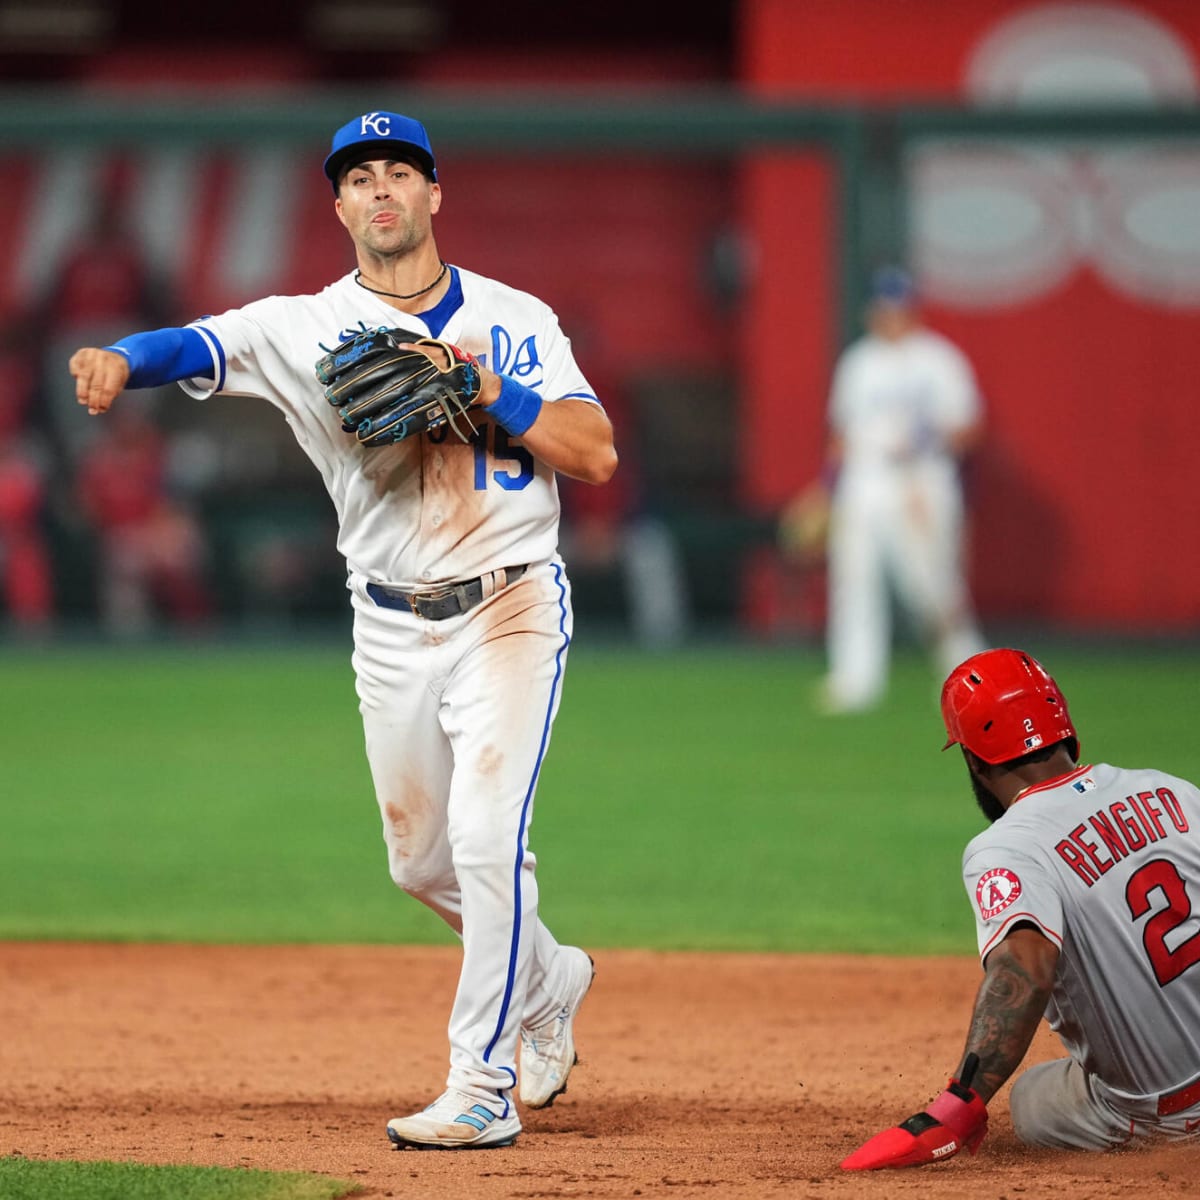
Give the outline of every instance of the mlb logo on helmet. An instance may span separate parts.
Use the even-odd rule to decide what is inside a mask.
[[[428,134],[419,122],[401,114],[383,111],[374,111],[355,118],[338,129],[333,136],[330,152],[324,163],[324,172],[331,181],[336,192],[341,174],[346,168],[365,161],[393,158],[412,162],[433,181],[437,181],[436,165]]]

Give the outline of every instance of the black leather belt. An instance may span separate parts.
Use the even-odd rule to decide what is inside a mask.
[[[423,591],[405,592],[373,583],[366,584],[366,593],[377,606],[414,613],[428,620],[439,621],[468,612],[487,598],[519,579],[527,569],[527,564],[502,568],[470,580],[444,584]]]

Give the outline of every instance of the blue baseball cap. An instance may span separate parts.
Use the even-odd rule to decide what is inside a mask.
[[[324,172],[331,181],[336,193],[340,176],[345,168],[356,163],[383,158],[410,159],[433,180],[437,179],[435,160],[426,130],[418,121],[400,114],[389,112],[371,112],[356,118],[341,127],[333,136],[330,153],[324,161]]]
[[[916,291],[914,281],[908,272],[898,266],[885,266],[876,270],[872,276],[869,295],[871,301],[886,304],[903,305],[911,303],[915,299]]]

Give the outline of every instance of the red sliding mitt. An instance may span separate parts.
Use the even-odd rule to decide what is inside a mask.
[[[965,1146],[972,1155],[976,1152],[987,1131],[988,1114],[985,1103],[973,1089],[956,1079],[952,1079],[945,1090],[923,1111],[912,1116],[899,1125],[877,1134],[840,1163],[841,1168],[847,1170],[871,1170],[925,1165],[951,1158]],[[962,1073],[965,1079],[973,1079],[976,1063],[968,1061]]]

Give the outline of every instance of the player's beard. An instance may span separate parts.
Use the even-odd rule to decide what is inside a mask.
[[[968,764],[967,769],[973,793],[979,807],[989,822],[994,823],[1005,814],[1005,808],[983,782],[971,769]]]

